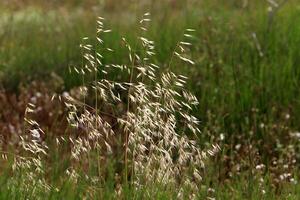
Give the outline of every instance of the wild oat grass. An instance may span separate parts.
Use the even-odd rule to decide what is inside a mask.
[[[178,193],[176,198],[196,198],[203,179],[206,160],[220,151],[220,147],[216,144],[205,150],[200,149],[197,140],[200,133],[199,120],[191,114],[194,106],[198,105],[198,100],[192,93],[185,89],[186,77],[182,75],[177,75],[169,70],[176,57],[184,63],[195,64],[188,56],[188,49],[192,44],[187,40],[192,37],[193,29],[187,29],[183,36],[184,40],[178,43],[171,58],[167,71],[160,74],[156,69],[160,67],[154,63],[152,57],[155,53],[155,43],[144,36],[150,19],[150,14],[146,12],[140,22],[141,33],[134,49],[123,37],[122,42],[128,50],[129,65],[125,64],[103,64],[103,55],[97,49],[101,48],[112,53],[115,51],[103,46],[103,34],[110,34],[111,30],[104,28],[104,19],[99,17],[97,21],[97,47],[89,44],[89,38],[85,37],[80,47],[83,58],[81,66],[70,68],[70,70],[82,75],[83,84],[74,98],[68,92],[58,96],[54,94],[53,101],[56,97],[65,104],[67,111],[67,120],[72,130],[67,130],[63,136],[54,138],[56,145],[49,146],[43,138],[47,133],[42,130],[38,122],[30,118],[30,114],[35,113],[37,108],[30,102],[25,112],[24,135],[20,136],[20,153],[15,156],[12,166],[12,172],[19,177],[8,183],[8,188],[14,190],[16,186],[26,196],[37,199],[42,198],[41,193],[48,194],[52,191],[60,190],[48,180],[47,175],[53,164],[49,164],[49,152],[67,143],[70,149],[65,159],[69,159],[69,164],[61,176],[61,182],[70,181],[75,184],[84,179],[92,181],[81,198],[96,198],[97,192],[105,182],[107,174],[113,173],[115,185],[113,190],[115,198],[124,196],[123,185],[128,186],[136,190],[141,190],[145,192],[145,197],[151,198],[151,194],[157,192],[152,186],[156,184],[166,188],[175,187]],[[127,81],[110,80],[104,77],[112,70],[117,70],[128,75]],[[111,161],[118,164],[109,169]],[[89,105],[89,100],[93,99],[93,106]],[[95,174],[91,173],[91,166],[95,169]],[[140,45],[139,52],[136,45]]]
[[[103,64],[101,61],[103,57],[93,46],[87,43],[88,38],[84,38],[85,43],[81,45],[84,59],[83,65],[79,68],[75,67],[75,72],[82,74],[84,80],[89,73],[94,73],[94,79],[91,85],[85,85],[84,96],[92,90],[95,95],[95,108],[88,113],[85,102],[75,102],[70,96],[68,100],[72,103],[66,105],[72,110],[68,118],[75,127],[82,126],[87,137],[75,140],[73,157],[78,159],[84,152],[88,153],[95,148],[99,154],[113,154],[120,148],[124,157],[122,161],[124,167],[122,174],[116,174],[123,177],[125,182],[130,181],[135,187],[139,188],[158,182],[166,186],[174,184],[183,187],[187,184],[196,193],[201,179],[201,172],[204,167],[204,161],[208,155],[212,156],[219,151],[219,145],[214,146],[206,152],[199,149],[197,142],[188,138],[188,131],[197,136],[200,132],[197,118],[190,114],[192,107],[198,104],[197,98],[184,88],[186,76],[177,75],[169,71],[158,75],[156,71],[157,65],[151,62],[152,57],[155,53],[155,46],[153,41],[149,40],[143,36],[143,32],[147,31],[147,24],[150,20],[147,12],[140,22],[142,34],[139,38],[141,45],[141,51],[137,52],[124,38],[122,39],[129,53],[128,57],[131,65]],[[128,73],[128,81],[122,82],[104,79],[98,79],[98,75],[102,76],[107,74],[109,70],[118,70],[122,73]],[[179,52],[174,51],[175,56],[187,63],[194,64],[190,59],[185,57],[185,47],[192,44],[182,41],[178,43]],[[100,38],[102,34],[109,34],[112,30],[105,30],[103,24],[103,18],[98,18],[97,39],[101,47],[104,41]],[[116,119],[111,125],[101,116],[104,112],[105,107],[113,107],[109,117]],[[78,114],[78,106],[82,103],[83,113]],[[116,105],[120,107],[118,113],[113,109]],[[184,37],[193,37],[189,34],[185,33]],[[113,52],[114,50],[106,48],[107,51]],[[192,29],[187,29],[187,32],[192,32]],[[115,140],[119,136],[119,141]],[[170,66],[172,61],[171,57]]]

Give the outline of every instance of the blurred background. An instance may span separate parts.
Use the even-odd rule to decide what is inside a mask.
[[[152,21],[149,25],[147,37],[155,41],[156,47],[155,62],[164,70],[177,44],[182,38],[185,29],[192,28],[196,30],[192,39],[193,44],[189,53],[195,62],[194,66],[183,65],[182,62],[174,62],[171,67],[174,72],[189,76],[188,86],[199,99],[200,103],[195,112],[201,121],[201,142],[204,146],[214,141],[223,145],[223,155],[220,159],[220,171],[218,180],[226,180],[242,169],[247,170],[253,163],[248,161],[242,162],[248,155],[259,156],[258,160],[268,166],[275,160],[281,163],[289,163],[289,167],[277,166],[269,170],[275,178],[281,174],[282,170],[293,171],[299,168],[300,92],[300,5],[299,0],[142,0],[1,0],[0,5],[0,124],[0,132],[4,138],[12,138],[12,134],[22,127],[23,113],[27,103],[35,99],[41,106],[40,122],[49,130],[55,131],[56,127],[51,126],[55,109],[60,110],[58,115],[62,115],[64,109],[47,103],[52,97],[48,93],[70,91],[82,84],[81,77],[69,73],[69,66],[81,66],[82,60],[79,45],[84,37],[94,38],[96,29],[96,20],[98,16],[105,17],[105,26],[113,31],[104,38],[105,46],[114,50],[113,54],[104,52],[104,63],[126,63],[128,54],[120,38],[125,37],[129,43],[134,44],[139,33],[139,21],[144,13],[150,12]],[[113,78],[121,78],[119,74],[108,74]],[[45,116],[45,112],[53,115]]]

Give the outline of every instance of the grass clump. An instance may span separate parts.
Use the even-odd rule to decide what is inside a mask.
[[[160,74],[156,70],[160,67],[153,62],[152,57],[155,53],[154,42],[146,38],[143,33],[147,31],[147,24],[150,20],[149,13],[145,13],[140,23],[141,34],[138,38],[140,45],[136,42],[136,47],[132,48],[125,38],[121,39],[128,52],[129,64],[103,64],[104,57],[99,50],[113,52],[115,51],[105,47],[102,35],[110,34],[111,30],[105,29],[103,23],[103,18],[98,18],[96,39],[98,42],[97,46],[90,45],[87,38],[83,38],[83,42],[80,46],[83,58],[82,65],[71,69],[82,77],[83,83],[75,97],[65,93],[56,97],[63,102],[67,110],[67,119],[69,126],[63,136],[49,136],[43,131],[38,122],[30,118],[31,113],[36,113],[36,107],[30,102],[25,112],[25,135],[20,136],[19,144],[20,152],[15,155],[12,162],[11,169],[13,174],[6,186],[9,191],[18,190],[20,196],[11,198],[27,198],[42,199],[46,196],[58,196],[64,192],[64,187],[76,187],[78,198],[106,198],[109,189],[111,193],[109,197],[120,198],[128,198],[133,195],[132,199],[141,198],[153,198],[153,194],[160,198],[180,198],[196,198],[203,179],[206,160],[217,153],[221,148],[216,144],[205,150],[201,150],[197,140],[200,133],[198,119],[191,114],[194,106],[198,105],[198,100],[192,93],[185,89],[186,76],[177,75],[169,70]],[[179,58],[183,63],[195,64],[187,55],[187,50],[191,44],[186,40],[178,43],[169,64],[171,67],[173,59]],[[126,80],[110,80],[104,76],[114,70],[127,74]],[[58,159],[66,163],[60,167],[57,160],[53,160],[52,150],[57,153],[64,152],[63,157]],[[192,29],[187,29],[184,35],[187,39],[191,38]],[[54,181],[50,176],[54,175],[58,178]],[[162,192],[161,188],[165,188],[166,192]]]

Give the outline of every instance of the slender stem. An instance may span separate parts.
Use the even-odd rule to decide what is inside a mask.
[[[97,119],[98,115],[98,99],[97,86],[96,88],[97,82],[97,71],[98,73],[97,69],[98,71],[97,66],[97,61],[96,64],[94,71],[95,70],[94,76],[95,90],[95,111],[96,115],[95,120],[95,128],[98,129],[98,123]],[[97,55],[96,56],[96,51],[95,54],[95,59]]]
[[[125,171],[125,182],[127,186],[128,176],[128,143],[129,133],[125,132],[125,153],[124,157]],[[132,62],[131,70],[130,79],[129,83],[132,83],[133,82],[134,66],[135,61],[135,57],[134,55]],[[127,104],[127,115],[130,109],[130,91],[131,87],[130,85],[128,89]],[[131,52],[130,53],[131,55]]]

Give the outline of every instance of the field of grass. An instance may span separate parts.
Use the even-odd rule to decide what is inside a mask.
[[[230,0],[167,0],[163,1],[69,0],[44,2],[36,0],[14,1],[0,1],[0,152],[2,156],[0,168],[0,199],[246,199],[299,199],[300,117],[300,3],[296,0]],[[188,77],[185,88],[177,87],[183,77],[173,76],[171,72]],[[97,29],[103,21],[105,32],[100,31],[104,43],[99,45]],[[210,155],[207,159],[201,153],[201,162],[196,162],[196,148]],[[177,95],[174,91],[183,94],[190,90],[199,101],[195,104],[193,96]],[[172,162],[163,164],[152,162],[152,157],[163,162],[169,155]],[[154,76],[147,74],[150,66],[159,66]],[[178,162],[181,150],[187,154],[186,162]],[[36,129],[39,133],[39,140],[30,140]],[[113,69],[112,64],[123,66],[124,70]],[[100,53],[101,64],[93,64],[97,57]],[[182,147],[181,137],[191,146]],[[175,51],[188,60],[177,59]],[[63,96],[51,101],[53,93]],[[99,139],[96,132],[108,134]],[[114,100],[114,94],[120,94],[120,100]],[[163,111],[155,112],[157,103]],[[136,148],[150,148],[137,153]],[[121,84],[120,89],[109,84]],[[136,136],[130,141],[129,133]],[[147,39],[140,42],[140,35]],[[186,49],[180,52],[180,44]],[[183,102],[183,96],[191,108]],[[109,99],[103,98],[107,91]],[[83,55],[92,55],[87,60]],[[140,27],[146,27],[148,31],[143,31]],[[109,135],[111,131],[116,132],[114,136]],[[151,143],[147,139],[147,135],[152,138]],[[155,50],[151,49],[153,39]],[[159,93],[157,83],[163,92]],[[194,131],[194,124],[200,131]],[[165,133],[164,127],[171,129]],[[195,115],[199,122],[193,121]],[[160,177],[161,172],[168,174]],[[191,170],[197,170],[196,176]]]

